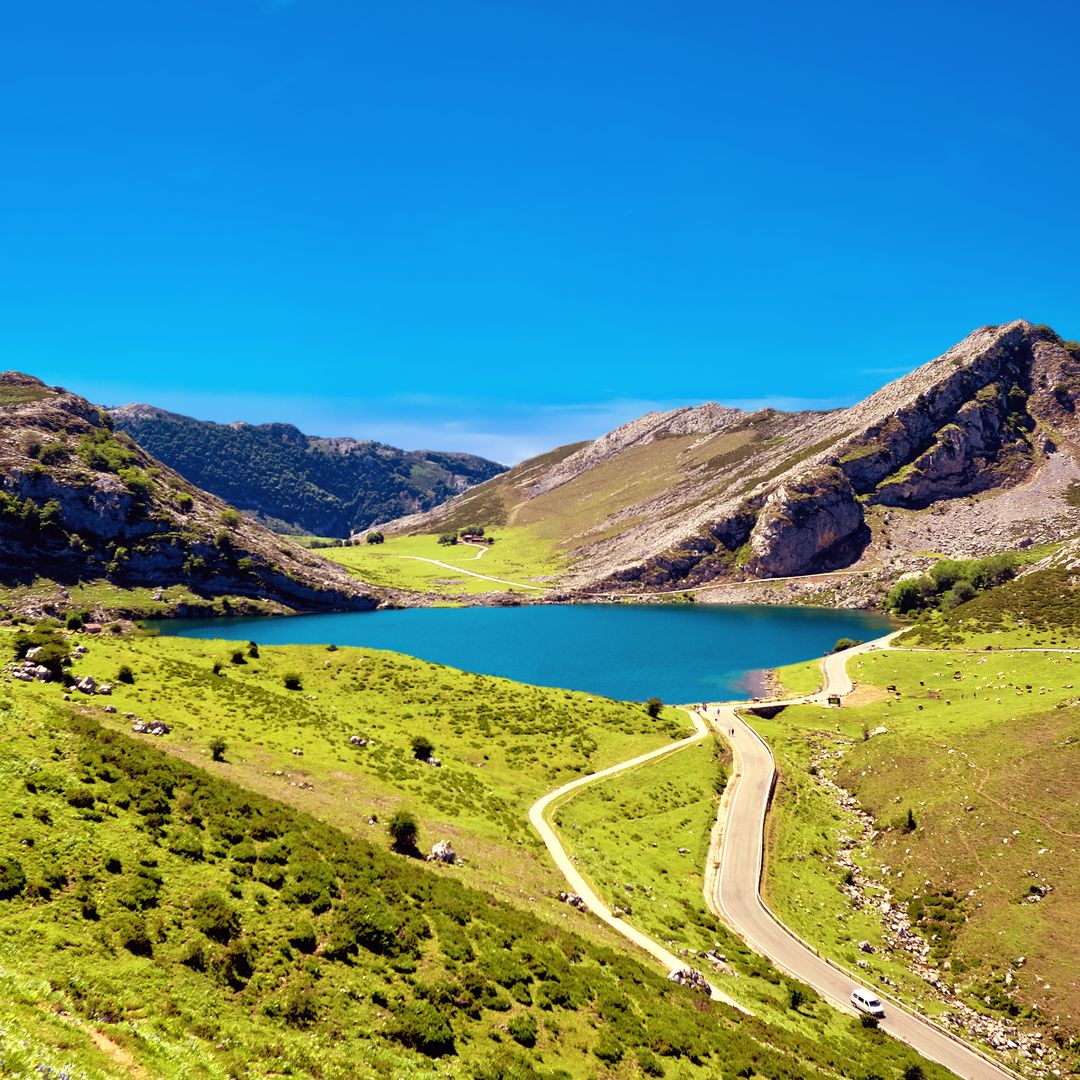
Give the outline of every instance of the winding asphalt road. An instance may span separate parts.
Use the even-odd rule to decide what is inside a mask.
[[[855,1013],[848,998],[859,979],[827,960],[785,927],[768,909],[760,896],[766,816],[775,782],[775,765],[769,747],[737,713],[747,702],[708,703],[703,709],[689,708],[696,732],[687,738],[571,782],[540,798],[529,810],[530,819],[571,888],[580,895],[592,913],[673,971],[686,966],[686,962],[612,913],[579,872],[544,815],[554,803],[586,785],[648,763],[700,741],[709,733],[701,714],[732,744],[736,769],[722,800],[712,837],[704,882],[707,906],[754,949],[791,976],[808,985],[839,1010]],[[886,1017],[879,1023],[882,1029],[966,1080],[1017,1080],[1017,1075],[930,1021],[885,997]],[[815,694],[768,702],[777,705],[824,704],[829,695],[847,696],[855,688],[846,666],[855,655],[889,646],[895,633],[823,659],[824,684]],[[745,1008],[710,984],[714,997],[746,1013]]]
[[[707,715],[731,743],[736,759],[735,787],[722,806],[713,835],[705,881],[706,899],[711,909],[753,948],[782,970],[816,990],[823,998],[844,1011],[854,1012],[848,997],[857,983],[856,977],[833,965],[785,927],[764,904],[760,894],[764,849],[764,826],[775,780],[775,766],[770,748],[738,714],[738,703],[708,706]],[[1016,1075],[924,1018],[885,998],[886,1014],[880,1028],[967,1080],[1005,1080]],[[888,645],[893,635],[829,657],[823,663],[825,685],[818,693],[775,704],[823,703],[829,694],[849,695],[853,688],[846,664],[854,655]]]
[[[637,757],[567,783],[543,796],[533,804],[529,811],[529,819],[543,840],[554,861],[573,891],[580,896],[591,913],[658,960],[671,972],[688,967],[688,963],[642,932],[615,915],[579,872],[546,817],[547,810],[555,803],[584,786],[650,762],[681,750],[706,738],[711,733],[708,725],[698,713],[692,712],[695,731],[693,735]],[[745,1013],[746,1009],[710,983],[712,996]]]

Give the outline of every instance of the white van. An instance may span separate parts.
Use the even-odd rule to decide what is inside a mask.
[[[884,1017],[885,1011],[881,1002],[872,992],[856,987],[851,994],[850,999],[855,1008],[874,1017]]]

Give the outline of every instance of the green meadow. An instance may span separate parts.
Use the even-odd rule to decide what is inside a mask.
[[[843,1073],[852,1076],[890,1076],[903,1067],[901,1046],[826,1005],[808,987],[799,987],[805,998],[796,1008],[791,1003],[792,982],[755,954],[710,913],[704,902],[702,872],[706,862],[710,835],[730,765],[727,752],[712,738],[657,761],[585,787],[555,806],[552,818],[568,851],[609,907],[623,909],[625,920],[657,939],[707,975],[713,983],[774,1027],[830,1045],[846,1063]],[[717,964],[703,953],[723,958]]]
[[[113,695],[90,697],[52,685],[9,683],[0,689],[0,771],[0,1075],[183,1077],[468,1077],[472,1080],[549,1080],[726,1074],[800,1080],[822,1075],[898,1075],[918,1059],[905,1048],[809,1002],[797,1023],[743,1017],[672,984],[621,946],[610,948],[591,920],[545,897],[497,899],[539,879],[538,864],[514,877],[510,866],[532,862],[537,846],[523,820],[534,793],[684,733],[686,717],[673,710],[652,721],[642,707],[483,679],[390,654],[305,647],[250,650],[219,642],[81,635],[90,652],[72,670],[113,682]],[[453,825],[465,867],[431,866],[390,850],[384,826],[390,811],[405,804],[417,814],[422,848]],[[667,803],[660,827],[683,820],[677,775],[657,775]],[[131,735],[126,711],[174,725],[169,736]],[[410,759],[412,734],[428,736],[444,763],[440,769]],[[716,780],[717,761],[711,749],[701,751],[688,774]],[[692,810],[705,817],[714,805],[715,785]],[[375,746],[353,747],[347,736],[362,732]],[[847,1041],[827,1036],[836,1024],[847,1024]],[[214,762],[208,744],[215,736],[225,742]],[[659,860],[641,882],[664,878]],[[928,1077],[945,1075],[923,1061]]]
[[[525,527],[500,527],[487,530],[495,542],[482,548],[460,543],[452,545],[440,544],[438,535],[388,536],[383,544],[371,545],[364,543],[351,546],[320,549],[319,554],[345,567],[362,579],[374,585],[447,595],[468,595],[496,591],[534,592],[547,587],[565,564],[552,545]],[[464,571],[513,583],[506,585],[461,573],[420,560],[434,560]]]
[[[448,840],[467,862],[458,872],[469,882],[517,900],[552,892],[559,879],[527,822],[527,809],[538,796],[567,780],[653,748],[690,731],[687,715],[671,708],[653,720],[642,706],[579,693],[532,687],[375,650],[310,646],[260,647],[254,657],[245,643],[157,637],[81,637],[90,650],[71,670],[112,684],[112,697],[77,698],[117,731],[130,728],[129,712],[147,721],[164,720],[172,729],[162,748],[269,797],[280,799],[360,836],[380,829],[367,823],[374,816],[382,823],[399,807],[417,815],[426,851],[437,840]],[[432,741],[439,768],[415,759],[410,740],[419,734]],[[217,736],[228,744],[224,762],[212,762],[208,744]],[[57,686],[26,687],[45,701],[58,697]],[[125,664],[133,673],[130,685],[116,679]],[[287,689],[285,676],[297,676],[299,689]],[[369,746],[353,746],[352,735],[369,740]],[[106,703],[118,710],[105,715]]]
[[[849,966],[862,959],[875,977],[885,975],[930,1012],[942,1009],[900,954],[894,960],[880,950],[881,924],[875,910],[855,911],[841,889],[844,873],[836,853],[862,830],[812,774],[820,772],[853,793],[876,824],[871,841],[856,843],[852,852],[873,902],[902,906],[927,941],[930,962],[944,972],[971,1006],[989,1014],[1038,1020],[1068,1043],[1078,1032],[1080,993],[1076,985],[1073,932],[1080,905],[1073,883],[1080,879],[1080,789],[1073,746],[1080,744],[1080,654],[1008,650],[1003,643],[1028,639],[1024,630],[995,637],[990,650],[969,639],[964,649],[894,650],[857,657],[852,666],[858,688],[850,706],[838,710],[807,706],[788,708],[772,720],[752,720],[774,749],[781,779],[770,822],[770,851],[766,881],[769,898],[780,917],[806,938]],[[856,946],[864,938],[876,946],[873,955],[863,955]]]

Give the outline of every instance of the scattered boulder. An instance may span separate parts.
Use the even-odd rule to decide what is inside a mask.
[[[96,689],[96,682],[91,676],[87,675],[77,680],[74,684],[75,688],[81,692],[90,695],[95,693]]]
[[[103,707],[103,712],[110,714],[116,714],[117,710],[116,706],[110,704]]]
[[[424,762],[430,766],[435,767],[442,767],[442,761],[433,755],[425,759],[424,758]]]
[[[27,650],[25,654],[25,659],[29,661],[36,661],[43,651],[43,646],[37,646]]]
[[[586,903],[579,894],[562,891],[558,895],[559,900],[580,911],[584,912],[588,910]]]
[[[711,997],[712,992],[710,984],[702,973],[693,968],[687,967],[673,970],[668,977],[669,981],[703,993]]]
[[[303,750],[299,748],[293,748],[291,751],[292,755],[297,756],[303,756]]]
[[[107,696],[112,694],[112,686],[109,684],[102,684],[96,690],[97,694]]]
[[[137,718],[133,723],[131,729],[133,733],[146,734],[154,735],[159,737],[171,733],[171,728],[161,720],[145,721]]]
[[[861,952],[869,954],[874,952],[874,947],[869,941],[864,939],[858,942],[858,947]]]
[[[457,862],[457,856],[455,851],[449,842],[441,839],[434,844],[426,861],[453,864]]]
[[[352,735],[349,740],[352,745],[362,747],[368,745],[368,739],[359,735]]]

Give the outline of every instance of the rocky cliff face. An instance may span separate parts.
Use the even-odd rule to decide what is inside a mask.
[[[66,583],[102,578],[121,586],[167,587],[179,583],[208,598],[224,595],[270,601],[284,609],[303,610],[371,608],[384,598],[332,565],[244,519],[223,502],[197,488],[139,448],[128,436],[114,431],[109,415],[80,397],[16,372],[0,373],[0,584],[10,585],[44,576]]]
[[[846,411],[819,422],[808,417],[809,430],[826,434],[840,425],[849,433],[752,488],[738,505],[721,505],[705,531],[720,542],[712,551],[702,550],[689,567],[650,560],[614,575],[618,583],[641,579],[652,584],[701,581],[741,572],[754,577],[771,577],[833,569],[852,564],[873,539],[867,518],[874,506],[921,510],[960,498],[1015,486],[1040,468],[1051,453],[1077,448],[1076,404],[1080,396],[1080,356],[1048,330],[1020,321],[978,330],[947,353]]]
[[[742,412],[713,405],[649,414],[544,466],[531,462],[465,496],[473,516],[494,505],[509,524],[535,524],[549,536],[566,523],[561,547],[573,562],[565,583],[583,588],[626,592],[693,587],[712,582],[784,576],[894,561],[907,551],[934,550],[961,555],[1052,539],[1080,531],[1066,512],[1065,489],[1080,478],[1080,345],[1061,341],[1052,330],[1018,321],[975,331],[952,349],[848,409],[819,413]],[[398,523],[410,532],[435,528],[460,502],[453,499],[446,509]],[[582,529],[590,504],[604,507]]]

